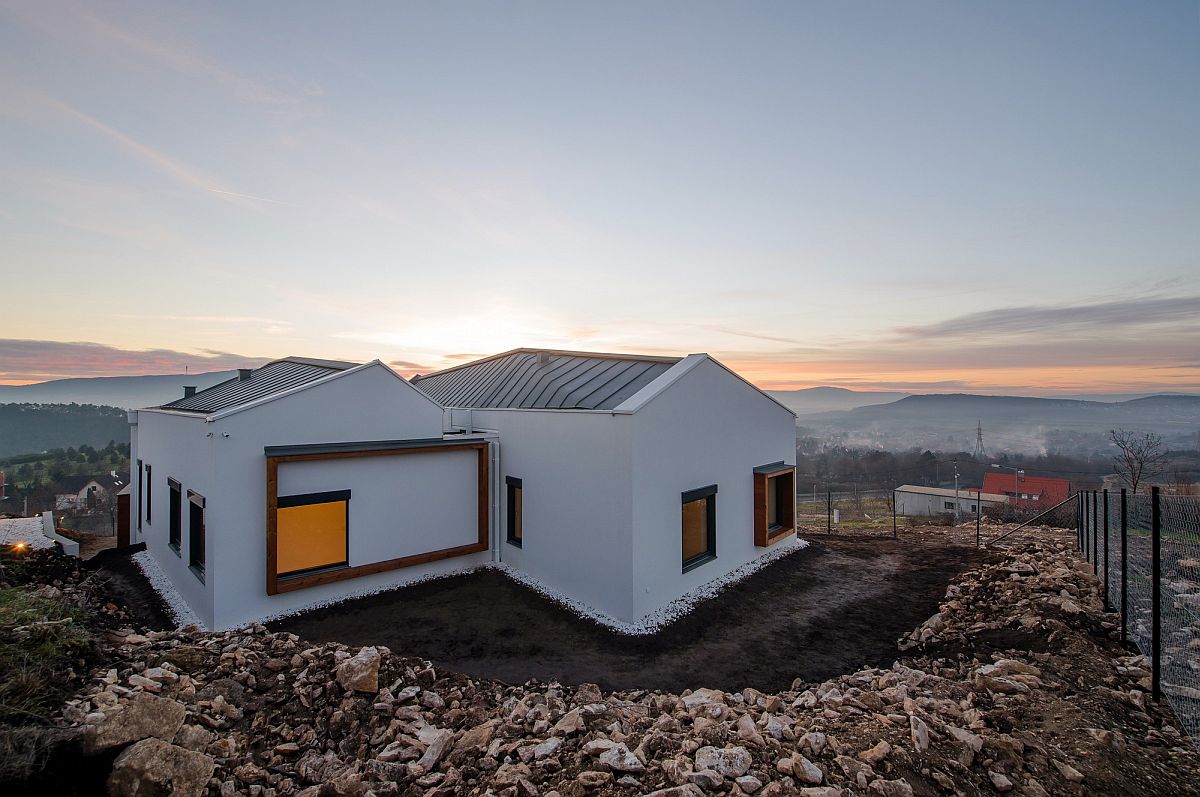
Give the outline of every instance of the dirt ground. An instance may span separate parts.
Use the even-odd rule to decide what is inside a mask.
[[[810,546],[761,570],[652,636],[627,637],[582,619],[497,572],[487,570],[418,585],[325,608],[272,624],[272,629],[290,631],[315,642],[335,641],[351,645],[382,645],[473,676],[520,684],[530,678],[574,684],[593,681],[604,689],[661,689],[675,692],[702,687],[736,690],[749,686],[766,691],[788,690],[796,676],[815,682],[865,666],[890,664],[896,656],[896,639],[935,613],[950,579],[988,556],[970,546],[901,535],[901,539],[812,538]]]

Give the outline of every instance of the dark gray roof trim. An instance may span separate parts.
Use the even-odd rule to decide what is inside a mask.
[[[477,443],[486,442],[486,438],[478,437],[457,437],[449,439],[439,438],[326,443],[274,446],[264,446],[264,454],[269,457],[277,457],[321,453],[366,452],[382,450],[450,446],[460,445],[464,443]]]
[[[290,357],[269,363],[253,371],[249,379],[232,378],[189,396],[161,405],[163,409],[209,414],[239,406],[289,389],[294,388],[354,367],[354,363]]]
[[[787,464],[784,460],[779,462],[758,466],[752,469],[755,474],[770,474],[796,468],[794,464]]]
[[[414,379],[412,383],[443,406],[466,408],[570,409],[606,410],[615,408],[673,366],[680,358],[656,357],[528,349],[518,349],[513,351]]]

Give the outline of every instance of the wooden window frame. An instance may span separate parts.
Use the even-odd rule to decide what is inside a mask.
[[[188,562],[189,568],[203,583],[206,569],[206,502],[205,497],[190,489],[187,491],[188,515],[189,553]],[[191,510],[193,506],[198,507],[200,511],[200,527],[198,533],[192,521],[194,516]],[[200,553],[197,561],[197,551]]]
[[[717,558],[717,530],[716,497],[718,490],[718,485],[714,484],[681,493],[681,523],[682,521],[682,506],[701,499],[707,499],[706,506],[706,525],[707,545],[705,551],[688,559],[682,559],[682,573],[686,573]],[[682,557],[682,537],[681,539],[681,559]]]
[[[183,491],[182,484],[176,479],[168,477],[167,481],[169,502],[168,503],[168,546],[181,558],[183,503]]]
[[[505,476],[506,492],[506,542],[518,548],[523,548],[523,480],[515,477]],[[521,507],[521,517],[518,518],[513,499],[514,491],[520,491],[522,496]],[[520,520],[521,536],[513,535],[514,521]]]
[[[137,459],[137,491],[138,507],[137,524],[138,532],[142,530],[145,497],[143,493],[143,463],[141,459]]]
[[[754,514],[753,523],[755,546],[760,547],[768,547],[795,533],[796,515],[796,489],[795,466],[780,462],[755,468],[753,489],[754,499]],[[769,511],[769,480],[790,475],[792,486],[792,500],[789,505],[790,509],[790,518],[783,518],[781,523],[773,527],[768,525]]]
[[[454,442],[445,444],[439,442],[425,445],[377,447],[367,443],[358,449],[348,446],[336,449],[306,453],[276,454],[266,453],[266,593],[273,595],[485,551],[489,549],[489,458],[487,441]],[[477,517],[478,537],[476,542],[366,564],[328,569],[309,574],[283,578],[277,575],[278,501],[278,467],[283,463],[388,456],[402,456],[451,452],[474,449],[477,455]]]

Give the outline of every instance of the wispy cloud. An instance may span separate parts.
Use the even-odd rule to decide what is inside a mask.
[[[110,16],[97,13],[97,8],[68,0],[40,0],[36,3],[4,3],[4,10],[48,37],[62,41],[75,48],[83,47],[99,51],[101,55],[111,59],[134,59],[144,66],[172,70],[182,74],[205,79],[229,88],[238,100],[245,103],[274,108],[293,106],[324,93],[320,85],[311,79],[284,89],[270,82],[243,74],[202,53],[190,42],[159,28],[149,35],[136,32]]]
[[[1037,306],[1002,308],[963,315],[931,324],[903,327],[896,330],[902,337],[924,339],[946,337],[978,337],[1004,335],[1043,334],[1057,331],[1107,333],[1119,328],[1178,322],[1196,322],[1200,317],[1200,297],[1180,297],[1176,298],[1142,298],[1066,306]]]
[[[268,359],[223,352],[184,352],[167,349],[131,350],[95,343],[16,339],[0,339],[0,383],[22,383],[62,378],[151,374],[182,373],[186,368],[192,372],[223,370],[239,367],[252,367],[263,364]]]

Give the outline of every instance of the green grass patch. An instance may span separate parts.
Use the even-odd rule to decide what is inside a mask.
[[[92,636],[87,627],[85,613],[60,597],[41,594],[24,587],[0,588],[0,723],[28,724],[32,721],[47,721],[59,705],[75,671],[92,648]]]

